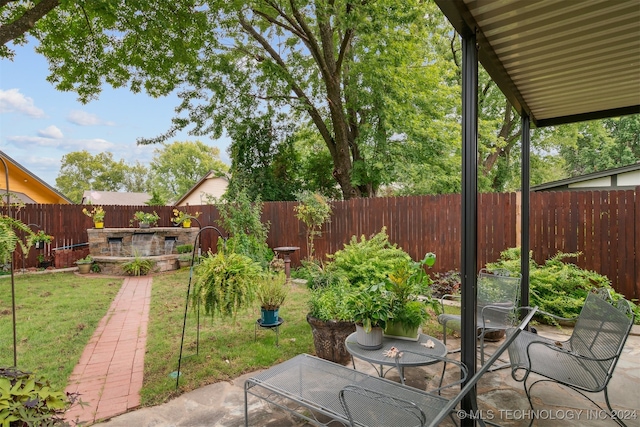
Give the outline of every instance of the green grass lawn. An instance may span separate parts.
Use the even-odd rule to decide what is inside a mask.
[[[313,341],[310,327],[306,321],[308,292],[304,285],[293,285],[280,313],[285,322],[280,328],[279,347],[275,346],[276,335],[273,330],[258,328],[256,342],[254,338],[255,322],[261,316],[257,303],[249,310],[239,313],[236,319],[213,319],[201,312],[199,350],[196,355],[197,313],[190,304],[188,311],[179,392],[175,390],[176,380],[169,375],[177,369],[189,273],[188,269],[153,276],[152,295],[142,396],[142,404],[146,406],[159,404],[179,394],[212,383],[232,379],[244,373],[268,367],[302,353],[314,353]],[[18,349],[18,368],[39,373],[49,379],[55,388],[62,390],[89,339],[121,286],[122,279],[80,276],[72,273],[57,273],[36,275],[15,275],[16,290]],[[0,366],[11,366],[13,362],[10,279],[4,277],[0,282],[0,336],[2,340],[0,351]],[[424,333],[441,338],[441,329],[434,316],[423,328]]]
[[[275,346],[276,332],[266,329],[257,329],[257,339],[254,343],[254,326],[260,315],[258,304],[252,309],[239,313],[236,319],[212,319],[201,311],[199,349],[196,355],[197,314],[189,305],[183,353],[179,394],[212,383],[232,379],[244,373],[267,367],[302,353],[314,353],[311,328],[306,321],[308,292],[305,286],[291,285],[290,293],[280,310],[280,316],[285,320],[279,331],[279,347]],[[176,380],[168,375],[177,370],[189,273],[188,268],[175,272],[154,276],[142,396],[142,405],[153,405],[161,403],[175,395]]]
[[[17,351],[17,367],[22,370],[36,373],[49,379],[54,388],[62,390],[99,322],[103,318],[122,283],[122,279],[104,278],[98,276],[88,277],[67,272],[63,273],[15,275]],[[0,366],[13,366],[13,342],[11,300],[11,281],[8,276],[0,278]]]

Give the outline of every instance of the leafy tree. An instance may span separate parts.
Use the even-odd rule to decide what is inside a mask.
[[[124,190],[130,168],[123,160],[114,161],[112,153],[107,152],[98,154],[94,156],[85,150],[73,152],[63,156],[60,171],[56,179],[56,187],[70,199],[76,203],[81,202],[84,190],[115,191]]]
[[[201,4],[188,0],[171,1],[139,1],[64,3],[65,8],[55,9],[37,24],[36,34],[41,42],[38,50],[48,58],[52,72],[50,80],[60,90],[75,90],[84,102],[96,97],[105,81],[115,87],[129,86],[134,92],[144,90],[154,96],[161,96],[178,89],[182,101],[172,127],[163,135],[140,143],[160,142],[191,125],[193,134],[211,134],[217,138],[240,117],[247,117],[258,111],[272,110],[286,113],[293,122],[313,124],[333,160],[332,176],[338,184],[344,198],[375,195],[380,185],[394,181],[398,165],[388,165],[396,152],[409,152],[414,145],[442,156],[451,149],[429,130],[431,120],[444,117],[453,107],[450,88],[441,91],[441,73],[447,73],[446,65],[429,48],[430,35],[436,26],[446,27],[445,23],[433,2],[383,0],[374,2],[310,1],[280,3],[271,1],[211,1]]]
[[[559,147],[559,152],[565,161],[565,170],[568,176],[572,177],[623,166],[634,163],[640,158],[635,156],[631,147],[626,145],[626,141],[616,140],[605,126],[602,120],[591,121],[561,126],[557,127],[554,135]]]
[[[298,166],[298,155],[293,148],[293,141],[286,129],[278,128],[269,114],[256,118],[247,118],[231,128],[229,132],[232,142],[229,150],[232,160],[230,172],[231,178],[228,191],[232,195],[243,189],[250,198],[260,197],[263,201],[275,201],[294,200],[296,191],[301,187],[295,171]]]
[[[229,167],[220,160],[220,150],[216,147],[210,147],[200,141],[190,142],[176,142],[170,144],[164,143],[161,149],[156,149],[150,167],[153,174],[155,183],[154,188],[159,191],[160,196],[167,199],[176,200],[188,191],[202,178],[211,171],[219,175],[223,175]]]

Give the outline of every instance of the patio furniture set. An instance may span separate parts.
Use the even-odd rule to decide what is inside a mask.
[[[492,273],[482,270],[478,278],[478,336],[481,352],[481,365],[470,379],[465,365],[447,356],[445,344],[432,337],[422,334],[417,342],[385,338],[383,349],[371,350],[360,348],[351,336],[344,343],[351,356],[368,362],[375,368],[377,375],[371,375],[352,368],[306,354],[299,355],[249,378],[244,384],[245,426],[250,425],[249,395],[263,400],[285,411],[289,411],[315,425],[323,426],[337,423],[348,426],[436,426],[449,417],[457,425],[454,409],[467,394],[475,402],[475,385],[488,371],[510,365],[514,380],[522,382],[532,410],[531,389],[534,384],[551,381],[575,390],[601,409],[599,405],[585,394],[603,391],[609,415],[620,425],[626,426],[612,409],[607,392],[607,387],[634,321],[634,316],[627,301],[612,302],[607,290],[589,293],[569,339],[563,343],[547,339],[527,330],[529,322],[538,311],[537,307],[517,307],[520,277],[513,277],[502,271]],[[443,369],[439,386],[433,390],[425,391],[404,384],[404,368],[409,367],[443,363]],[[507,331],[505,340],[485,362],[484,341],[486,333],[497,330]],[[460,374],[458,380],[442,385],[447,364],[453,364]],[[446,335],[446,328],[460,324],[458,316],[446,315],[439,319]],[[396,368],[400,376],[400,383],[384,378],[388,370]],[[509,354],[510,364],[496,367],[496,363],[505,351]],[[454,386],[461,387],[457,393],[451,394]],[[518,316],[523,318],[516,327]]]

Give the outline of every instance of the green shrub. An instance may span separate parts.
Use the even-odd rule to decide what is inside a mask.
[[[193,250],[193,245],[191,244],[182,244],[184,245],[180,245],[176,246],[176,250],[178,254],[182,254],[191,253]]]
[[[309,303],[309,315],[322,321],[328,321],[332,320],[339,321],[351,321],[351,315],[345,303],[351,291],[343,285],[334,285],[313,289],[312,288]]]
[[[147,275],[153,268],[154,264],[151,260],[142,258],[137,256],[132,260],[121,265],[124,272],[132,276],[136,276]]]
[[[610,280],[599,273],[583,269],[574,264],[563,261],[568,258],[575,258],[581,253],[567,253],[559,252],[542,265],[538,265],[530,256],[530,306],[538,306],[540,310],[565,318],[574,318],[579,314],[588,293],[591,289],[604,287],[610,289],[614,299],[625,298],[620,294],[616,293],[611,286]],[[503,268],[513,272],[520,272],[520,248],[511,248],[502,252],[500,260],[494,263],[487,264],[488,269]],[[551,324],[555,324],[552,318],[546,317],[543,321]],[[638,320],[639,309],[636,305],[632,305]]]
[[[412,261],[409,255],[396,245],[389,242],[385,226],[381,232],[367,239],[362,235],[359,241],[354,235],[344,248],[328,256],[332,261],[332,267],[344,274],[351,286],[364,288],[376,285],[385,280],[391,272],[404,268],[410,268]]]
[[[20,371],[14,368],[0,368],[0,423],[4,426],[70,426],[64,419],[64,413],[76,402],[82,405],[76,393],[67,395],[63,392],[52,390],[49,383],[46,379],[37,377],[31,373]]]

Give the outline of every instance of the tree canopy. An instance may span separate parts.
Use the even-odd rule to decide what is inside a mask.
[[[159,97],[176,91],[181,100],[171,127],[156,137],[138,143],[163,143],[183,129],[194,135],[232,136],[232,188],[243,187],[263,200],[290,199],[295,191],[308,190],[344,199],[381,194],[417,194],[454,192],[460,190],[460,82],[459,39],[433,2],[418,0],[398,1],[304,0],[285,2],[277,0],[144,0],[96,0],[88,3],[65,0],[43,0],[31,2],[9,1],[0,3],[0,57],[11,57],[7,42],[24,43],[26,33],[38,38],[37,50],[48,59],[51,72],[48,80],[62,91],[75,91],[83,103],[98,97],[105,84]],[[592,170],[631,163],[640,159],[638,144],[638,116],[533,131],[532,140],[532,184]],[[479,102],[479,186],[482,191],[514,190],[519,187],[520,120],[497,86],[481,71]],[[173,169],[173,177],[161,184],[163,197],[174,197],[186,187]],[[117,178],[115,171],[97,180],[99,185],[109,188]],[[130,188],[140,181],[130,169],[123,179]]]
[[[124,160],[114,161],[112,153],[105,152],[92,155],[86,151],[73,152],[63,156],[61,168],[56,181],[56,187],[72,201],[79,203],[85,190],[137,192],[145,192],[153,194],[154,203],[176,200],[190,189],[209,171],[222,175],[227,171],[227,167],[219,158],[219,149],[207,146],[198,140],[194,142],[176,142],[169,144],[163,144],[162,148],[155,150],[150,169],[138,162],[132,165],[127,164]]]

